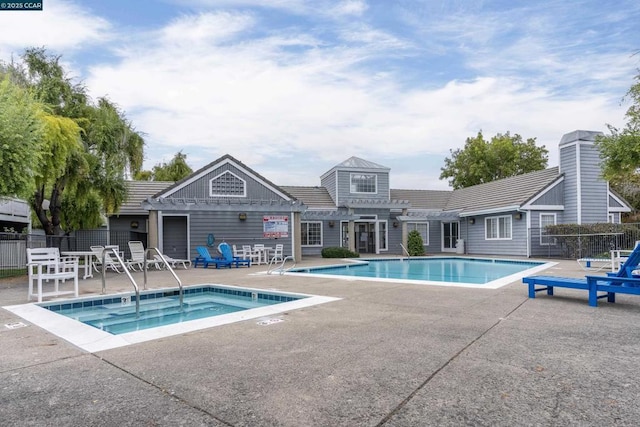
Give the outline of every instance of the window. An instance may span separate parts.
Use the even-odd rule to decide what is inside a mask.
[[[407,225],[407,232],[414,231],[412,230],[417,230],[420,234],[422,238],[424,247],[429,245],[429,222],[413,223],[409,222]]]
[[[322,246],[322,222],[301,222],[301,246]]]
[[[387,222],[385,221],[379,221],[378,223],[379,235],[379,249],[382,250],[387,250]]]
[[[246,182],[231,172],[227,171],[210,180],[210,196],[215,197],[215,196],[236,197],[246,197]]]
[[[540,237],[540,245],[555,245],[556,243],[555,238],[545,236],[549,233],[547,232],[546,227],[549,226],[556,225],[556,213],[540,213],[540,230],[541,228]]]
[[[351,180],[350,193],[377,193],[377,176],[374,174],[351,174]]]
[[[512,218],[509,214],[509,216],[489,217],[485,219],[485,240],[510,240],[512,237]]]

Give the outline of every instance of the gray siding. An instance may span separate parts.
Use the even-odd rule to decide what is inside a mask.
[[[599,153],[595,147],[591,144],[581,144],[580,150],[581,178],[582,212],[582,223],[600,223],[607,222],[607,218],[608,208],[607,204],[608,196],[608,186],[606,182],[602,180],[600,176],[601,172],[598,166],[600,160]]]
[[[535,206],[564,205],[564,182],[557,183],[557,185],[550,189],[535,201],[532,205]]]
[[[610,196],[609,195],[608,201],[609,199],[609,207],[614,208],[620,208],[624,206],[620,203],[614,198]]]
[[[491,215],[482,217],[482,216],[477,217],[474,225],[469,224],[467,234],[468,238],[467,247],[467,253],[481,255],[502,255],[527,256],[527,223],[525,215],[519,221],[512,216],[512,238],[509,240],[485,240],[485,218],[495,216]],[[499,217],[504,215],[495,215]]]
[[[337,177],[338,199],[337,203],[340,207],[347,200],[361,199],[380,200],[389,200],[390,191],[389,188],[389,173],[377,173],[369,171],[361,171],[355,170],[349,171],[339,170]],[[350,189],[351,175],[352,173],[377,174],[377,191],[375,194],[351,193]]]
[[[210,180],[227,171],[231,172],[246,182],[246,199],[255,200],[283,200],[281,197],[237,168],[230,164],[225,164],[220,167],[213,170],[196,181],[175,192],[171,196],[172,198],[199,199],[206,199],[225,200],[227,199],[236,200],[240,199],[236,197],[222,197],[218,196],[214,197],[210,196],[209,184]]]
[[[337,194],[336,196],[337,189],[336,178],[336,174],[337,173],[333,172],[321,179],[321,186],[326,188],[331,197],[333,201],[337,203]]]
[[[291,255],[291,230],[289,230],[289,237],[281,239],[264,239],[263,234],[263,215],[281,215],[281,213],[265,212],[247,212],[248,218],[244,221],[239,221],[237,212],[225,211],[194,211],[189,214],[190,237],[191,243],[189,256],[192,260],[197,254],[196,246],[207,246],[208,235],[213,234],[215,238],[214,247],[209,249],[212,255],[216,254],[218,244],[225,242],[231,245],[235,244],[239,247],[243,245],[252,245],[259,242],[272,247],[276,244],[284,244],[284,255]],[[163,212],[163,215],[169,215],[171,212]]]
[[[565,146],[560,148],[560,171],[565,175],[564,186],[565,191],[564,200],[565,209],[563,217],[563,222],[568,223],[576,223],[578,219],[577,206],[578,206],[577,193],[577,180],[576,157],[576,145]]]

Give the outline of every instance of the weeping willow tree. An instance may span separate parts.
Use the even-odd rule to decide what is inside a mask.
[[[41,107],[28,92],[11,81],[9,74],[0,69],[0,196],[17,197],[24,198],[33,192],[34,178],[37,174],[39,161],[41,156],[40,143],[43,132],[43,124],[40,119]]]
[[[102,223],[102,214],[115,213],[126,199],[125,175],[134,175],[142,168],[144,140],[117,106],[106,98],[100,98],[95,104],[90,101],[84,86],[75,83],[68,77],[59,62],[60,56],[49,56],[43,48],[26,49],[21,63],[12,63],[3,68],[12,74],[12,79],[31,93],[34,99],[42,105],[38,118],[42,127],[35,173],[33,194],[30,200],[33,210],[47,235],[55,235],[75,229],[96,227]]]

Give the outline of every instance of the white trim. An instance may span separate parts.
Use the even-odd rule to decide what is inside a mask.
[[[485,235],[485,240],[493,241],[498,240],[508,241],[509,240],[513,240],[513,215],[499,215],[501,216],[484,217],[485,229],[484,231]],[[500,237],[500,218],[509,218],[509,237]],[[487,225],[488,220],[490,220],[495,218],[497,227],[497,233],[498,237],[487,237],[488,226]]]
[[[220,162],[214,164],[210,167],[195,175],[170,190],[160,194],[158,198],[167,197],[200,179],[212,171],[225,165],[230,164],[250,177],[255,181],[259,183],[275,193],[287,201],[291,201],[291,198],[278,189],[267,183],[263,180],[257,177],[254,172],[252,172],[241,166],[228,157]]]
[[[514,205],[510,206],[503,207],[490,209],[475,211],[470,211],[459,214],[461,218],[473,216],[477,216],[491,214],[495,214],[505,212],[509,212],[516,211],[520,209],[520,205]]]
[[[540,212],[538,221],[540,232],[539,241],[539,245],[542,246],[554,246],[556,245],[555,240],[556,239],[548,237],[542,235],[543,226],[542,223],[542,216],[544,215],[553,216],[553,225],[557,225],[557,214],[554,212]],[[554,241],[554,243],[544,242],[543,241],[543,237],[545,237]]]
[[[163,245],[164,229],[164,221],[163,221],[165,217],[186,217],[186,239],[187,257],[190,257],[190,245],[191,241],[190,236],[190,213],[173,213],[165,214],[161,212],[163,211],[158,211],[158,250],[164,254],[165,252]]]
[[[608,193],[607,201],[608,211],[609,213],[614,212],[631,212],[631,210],[629,206],[624,200],[620,198],[610,191],[609,184],[610,183],[607,183],[608,189],[607,193]],[[613,198],[615,200],[620,204],[623,206],[617,207],[613,207],[609,206],[609,197]]]
[[[580,144],[576,142],[576,183],[577,213],[577,223],[578,225],[582,224],[582,193],[581,182],[580,151]],[[608,199],[607,204],[608,206]]]
[[[220,197],[223,198],[246,198],[247,194],[247,182],[242,178],[236,174],[229,170],[226,170],[212,178],[208,180],[209,193],[209,197],[216,198]],[[212,182],[227,174],[230,174],[241,181],[242,181],[243,185],[243,190],[242,195],[230,194],[213,194],[212,189]]]
[[[560,176],[551,184],[524,204],[522,207],[524,209],[534,209],[537,207],[532,204],[551,191],[555,189],[558,185],[564,181],[564,176]]]
[[[412,220],[406,222],[407,226],[407,233],[416,229],[415,228],[411,229],[410,230],[410,225],[413,224],[426,224],[426,240],[425,242],[423,238],[423,246],[429,246],[430,244],[430,222],[427,220]]]
[[[352,172],[350,172],[349,177],[349,193],[352,194],[356,194],[377,195],[378,193],[378,175],[374,173]],[[353,186],[353,182],[352,180],[354,175],[367,176],[373,176],[375,183],[374,181],[375,188],[373,192],[371,192],[353,191],[352,186]]]
[[[548,211],[552,210],[557,211],[564,211],[564,205],[537,205],[533,206],[529,206],[523,207],[523,210],[536,211]]]
[[[302,239],[303,230],[302,229],[305,223],[306,224],[313,224],[317,223],[320,224],[320,243],[318,244],[314,244],[310,245],[308,244],[304,244],[301,239],[301,247],[312,247],[310,248],[317,247],[323,247],[324,235],[323,237],[324,232],[323,221],[319,220],[304,220],[306,221],[300,220],[301,226],[301,234],[300,238]],[[307,230],[307,241],[308,239],[308,228]]]

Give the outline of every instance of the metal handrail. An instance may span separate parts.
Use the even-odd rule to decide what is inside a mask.
[[[171,273],[177,282],[179,287],[179,296],[180,308],[182,311],[183,305],[183,286],[181,281],[169,263],[159,249],[155,247],[150,247],[145,250],[143,265],[144,277],[144,289],[146,290],[147,281],[147,277],[148,255],[151,251],[155,251],[162,261],[167,268]]]
[[[136,318],[140,317],[139,316],[140,306],[140,295],[139,288],[137,284],[129,272],[127,267],[116,249],[117,248],[108,247],[110,248],[104,248],[102,252],[102,268],[101,272],[102,282],[102,294],[106,294],[106,262],[107,252],[112,252],[120,265],[124,271],[127,275],[134,288],[136,297]]]
[[[402,243],[400,245],[401,247],[407,255],[407,257],[409,260],[411,256],[410,255],[408,251]]]
[[[272,266],[275,262],[275,258],[274,258],[270,261],[269,266],[267,272],[270,275],[272,271],[274,271],[279,270],[280,275],[283,275],[285,271],[284,269],[284,265],[287,260],[291,260],[295,262],[294,263],[293,266],[288,269],[287,270],[287,271],[295,267],[297,263],[294,257],[292,256],[287,256],[285,257],[284,257],[279,267],[273,270],[272,270]]]

